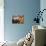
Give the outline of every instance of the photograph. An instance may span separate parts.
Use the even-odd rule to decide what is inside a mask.
[[[24,24],[24,16],[12,16],[12,24]]]

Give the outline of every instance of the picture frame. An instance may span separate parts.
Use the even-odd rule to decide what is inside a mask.
[[[12,16],[12,24],[24,24],[24,16],[20,16],[22,15],[18,16]]]

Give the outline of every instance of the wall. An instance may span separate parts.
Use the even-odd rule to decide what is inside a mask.
[[[43,20],[43,22],[42,21],[40,21],[40,25],[45,26],[46,27],[46,11],[45,10],[42,16],[44,20]],[[46,9],[46,0],[42,0],[40,1],[40,8],[41,10]],[[46,41],[46,40],[45,41]],[[46,42],[45,42],[46,43]]]
[[[4,32],[5,36],[5,40],[10,41],[17,41],[21,38],[25,36],[29,31],[30,30],[32,29],[32,25],[36,24],[37,23],[33,22],[34,17],[38,16],[34,13],[37,12],[40,10],[40,0],[4,0],[4,6],[5,4],[4,9],[4,28],[5,26]],[[20,15],[24,15],[24,24],[12,24],[12,22],[11,17],[15,15],[15,16]]]
[[[0,42],[4,41],[4,0],[0,0]]]
[[[42,18],[43,16],[43,23],[41,20],[40,25],[46,26],[46,10],[43,12]],[[46,4],[46,0],[41,0],[40,3],[40,7],[41,11],[44,9],[46,9]]]

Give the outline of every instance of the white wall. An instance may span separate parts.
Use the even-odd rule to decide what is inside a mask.
[[[4,41],[4,7],[3,9],[4,5],[4,0],[0,0],[0,40],[1,42]]]
[[[41,11],[44,9],[46,9],[46,0],[40,0],[40,7]],[[46,11],[44,11],[43,14],[43,23],[41,20],[40,25],[46,26]]]
[[[40,8],[41,10],[46,9],[46,0],[40,0]],[[46,12],[45,10],[42,16],[44,20],[43,22],[41,21],[40,20],[40,25],[42,25],[46,27]],[[46,42],[45,41],[45,43],[46,43]]]

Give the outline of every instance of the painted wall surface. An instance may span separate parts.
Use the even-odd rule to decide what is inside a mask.
[[[0,42],[4,41],[4,0],[0,0]]]
[[[41,20],[40,25],[46,26],[46,10],[43,12],[42,18],[43,16],[43,23]],[[46,4],[46,0],[41,0],[40,3],[40,7],[41,11],[44,9],[46,9]]]
[[[41,25],[46,27],[46,12],[45,10],[42,16],[43,18],[43,23],[41,20],[40,25]],[[41,0],[40,3],[40,8],[41,10],[46,9],[46,0]],[[46,41],[45,39],[45,43],[46,45]]]
[[[34,13],[37,12],[38,12],[40,8],[40,0],[5,0],[4,3],[5,1],[4,6],[5,4],[4,9],[4,25],[5,27],[4,32],[5,36],[5,40],[10,41],[17,41],[21,38],[25,36],[29,31],[30,30],[32,29],[32,25],[36,24],[34,23],[36,22],[33,22],[34,17],[38,16]],[[17,16],[18,15],[24,15],[24,24],[12,24],[12,20],[11,17],[13,16]]]

